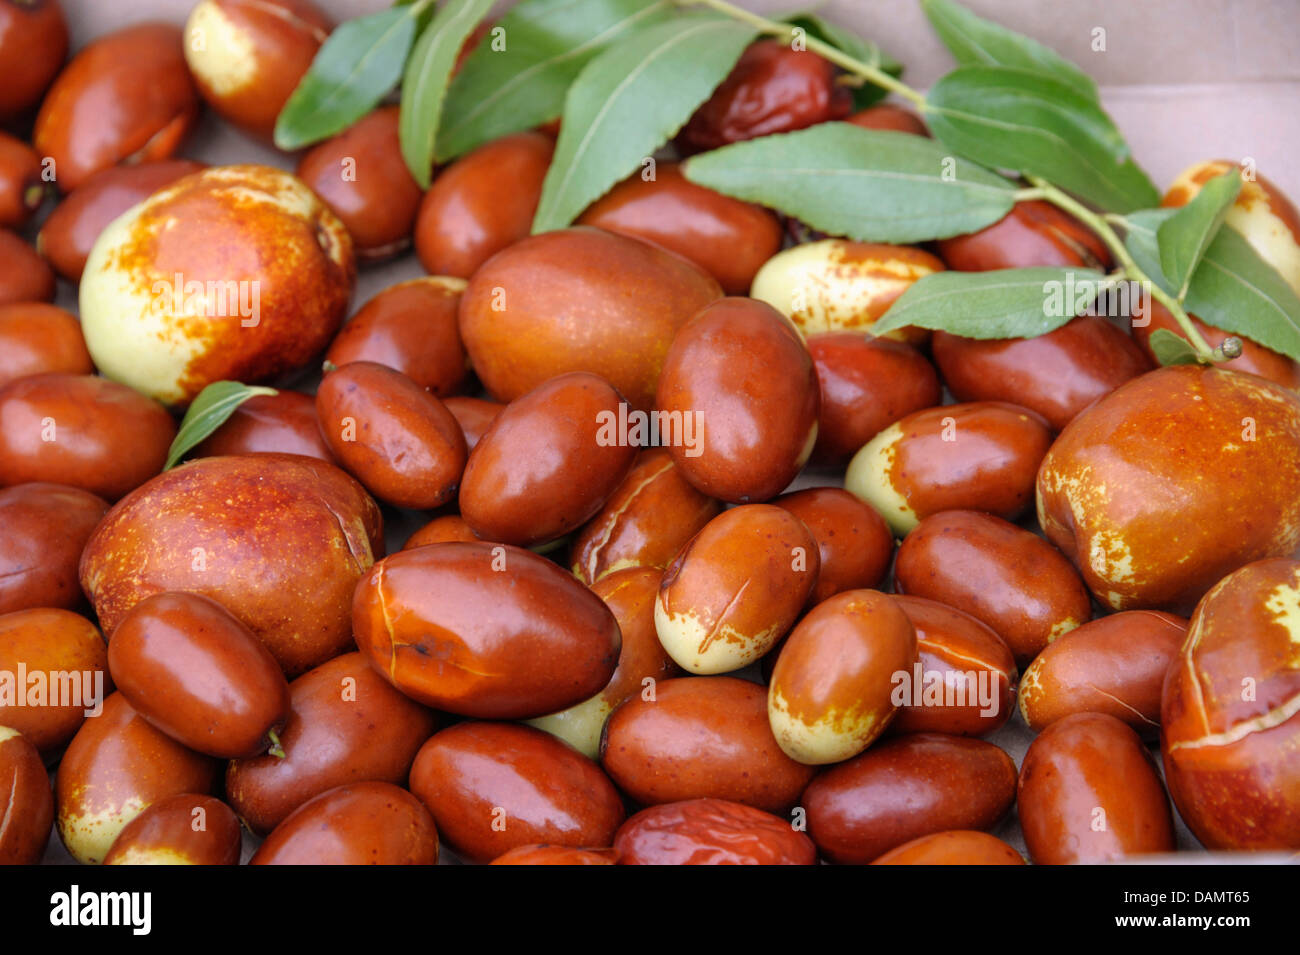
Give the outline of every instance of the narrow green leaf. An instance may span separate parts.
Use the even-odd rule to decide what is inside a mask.
[[[224,423],[242,403],[257,395],[272,395],[277,393],[276,389],[259,386],[250,386],[234,381],[219,381],[208,385],[198,395],[188,409],[169,449],[164,470],[174,467],[188,452],[208,438]]]
[[[291,151],[338,134],[375,108],[397,82],[415,36],[416,21],[411,7],[398,7],[344,23],[332,33],[317,53],[312,64],[278,116],[274,134],[275,143],[280,149]]]
[[[1185,339],[1164,328],[1153,330],[1147,344],[1161,366],[1192,364],[1199,363],[1196,351]]]
[[[605,49],[584,68],[569,90],[555,155],[547,175],[533,226],[534,233],[566,227],[592,202],[637,168],[641,161],[674,135],[727,75],[757,31],[753,26],[713,15],[687,15],[650,26]]]
[[[922,0],[922,8],[934,28],[961,66],[991,65],[1024,69],[1055,79],[1095,102],[1099,101],[1097,88],[1093,80],[1082,70],[1050,48],[1032,39],[979,16],[951,0]]]
[[[1001,219],[1011,210],[1017,185],[966,160],[955,160],[943,146],[927,138],[899,132],[867,130],[848,123],[823,123],[800,131],[741,142],[690,158],[683,167],[686,178],[719,192],[774,208],[819,230],[864,241],[911,243],[976,231]]]
[[[982,67],[962,67],[941,78],[929,92],[925,117],[933,134],[956,152],[991,167],[1037,175],[1105,209],[1123,212],[1158,204],[1159,194],[1145,173],[1129,158],[1128,148],[1110,118],[1094,102],[1061,82],[1019,69]]]
[[[1065,324],[1088,308],[1100,289],[1105,276],[1098,270],[1051,267],[1037,267],[979,272],[944,271],[927,275],[909,287],[870,330],[876,335],[910,326],[944,330],[964,337],[980,339],[1024,338],[1040,336]]]
[[[403,80],[399,133],[402,154],[408,168],[421,187],[428,189],[432,176],[435,143],[452,68],[463,43],[493,5],[493,0],[447,0],[439,8],[428,28],[422,33],[407,64]]]
[[[810,35],[863,62],[895,77],[901,77],[903,69],[901,64],[886,54],[874,43],[852,32],[813,13],[801,13],[783,17],[782,21],[804,30]],[[865,83],[853,89],[855,109],[862,110],[884,98],[888,91],[871,83]]]
[[[1181,302],[1185,297],[1192,277],[1202,257],[1221,227],[1227,214],[1240,191],[1242,179],[1235,168],[1207,182],[1187,205],[1179,209],[1157,228],[1157,239],[1163,273],[1177,290],[1176,296]]]
[[[1274,268],[1263,260],[1249,243],[1230,225],[1219,229],[1192,276],[1184,303],[1187,311],[1209,325],[1249,339],[1300,361],[1300,298]],[[1159,226],[1176,213],[1172,209],[1151,209],[1127,215],[1126,246],[1140,268],[1171,295],[1175,290],[1161,268],[1157,237]]]
[[[567,89],[586,64],[606,46],[643,27],[662,21],[672,15],[672,0],[523,0],[499,21],[506,48],[494,50],[489,42],[480,44],[467,58],[448,90],[442,125],[437,138],[436,158],[441,161],[458,156],[498,137],[546,123],[562,115]]]

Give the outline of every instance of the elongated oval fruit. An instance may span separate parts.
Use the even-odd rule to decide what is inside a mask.
[[[106,691],[111,690],[104,638],[88,619],[70,611],[51,608],[34,608],[0,615],[0,674],[7,675],[12,692],[0,694],[0,724],[19,732],[42,753],[51,754],[73,737],[89,713],[95,712]]]
[[[404,550],[381,561],[357,584],[352,623],[358,645],[378,672],[403,693],[437,709],[485,719],[515,719],[545,715],[587,699],[608,684],[618,662],[621,638],[617,622],[602,600],[553,563],[527,550],[501,544],[450,542]]]
[[[739,669],[764,656],[791,627],[815,586],[820,566],[817,542],[805,525],[786,510],[764,503],[725,510],[694,537],[665,571],[655,609],[656,630],[665,649],[685,671],[702,674],[719,674]]]
[[[182,793],[159,800],[148,807],[121,831],[104,860],[104,865],[238,865],[242,846],[242,831],[238,818],[226,804],[210,796],[190,793]]]
[[[29,482],[0,490],[0,525],[5,529],[0,541],[0,615],[25,609],[48,608],[75,609],[82,605],[83,596],[78,581],[78,563],[87,541],[108,509],[107,502],[92,493],[75,487],[39,482]]]
[[[794,629],[779,653],[768,691],[768,716],[773,734],[784,752],[801,763],[816,765],[841,762],[865,750],[885,729],[898,711],[893,692],[898,674],[909,675],[918,650],[913,624],[891,597],[874,590],[850,590],[819,603]]]
[[[34,745],[15,729],[0,724],[0,807],[0,859],[0,865],[33,865],[39,862],[47,845],[54,816],[54,801],[45,767]]]
[[[750,806],[721,799],[701,798],[654,806],[633,815],[619,830],[613,843],[621,865],[813,865],[816,861],[816,848],[807,835],[794,829],[786,820]]]
[[[240,621],[210,598],[184,593],[161,593],[142,600],[121,620],[109,643],[108,664],[116,686],[144,718],[169,736],[202,753],[224,759],[254,756],[272,746],[272,735],[283,726],[289,711],[289,687],[274,657]]]
[[[843,489],[831,487],[812,487],[782,495],[771,502],[795,515],[806,525],[817,541],[820,561],[817,583],[810,597],[810,607],[846,590],[876,588],[884,578],[894,552],[894,539],[886,522],[873,508]]]
[[[250,860],[250,865],[434,865],[438,858],[438,834],[432,817],[418,798],[391,782],[365,781],[331,789],[304,803],[273,830]]]

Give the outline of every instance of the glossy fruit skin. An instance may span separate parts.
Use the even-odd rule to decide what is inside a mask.
[[[716,674],[738,670],[762,657],[788,632],[809,598],[819,573],[819,550],[815,538],[803,523],[791,513],[774,505],[754,504],[726,510],[712,520],[683,549],[665,570],[655,608],[655,623],[661,644],[687,673]]]
[[[1002,401],[1015,403],[1042,415],[1054,431],[1061,431],[1083,408],[1155,366],[1127,335],[1105,318],[1084,316],[1072,320],[1060,328],[1036,338],[979,340],[959,337],[940,330],[932,336],[932,351],[947,388],[960,401]]]
[[[420,801],[404,789],[387,782],[363,781],[331,789],[302,804],[271,832],[250,860],[250,865],[435,865],[438,858],[438,834],[432,817]]]
[[[469,279],[483,263],[500,251],[528,237],[555,146],[553,137],[534,132],[520,132],[489,142],[456,161],[437,176],[419,206],[415,227],[415,248],[421,263],[430,274]]]
[[[352,612],[356,643],[382,676],[410,697],[440,710],[483,719],[519,719],[550,713],[586,699],[606,686],[617,664],[621,639],[616,619],[602,601],[555,564],[524,549],[484,542],[435,544],[402,551],[381,561],[358,583]]]
[[[874,590],[849,590],[819,604],[799,622],[780,651],[770,680],[767,708],[769,723],[780,748],[790,757],[809,766],[838,763],[856,756],[872,744],[885,730],[898,711],[893,692],[896,674],[909,672],[917,658],[917,638],[912,622],[891,597]]]
[[[998,634],[969,614],[933,600],[899,594],[893,600],[912,623],[916,631],[917,661],[924,674],[939,672],[947,685],[961,684],[965,686],[965,702],[959,702],[955,695],[950,703],[946,695],[937,707],[925,698],[924,689],[912,678],[910,699],[905,700],[889,729],[896,733],[931,732],[977,736],[993,732],[1009,720],[1014,710],[1016,697],[1017,667],[1010,649]]]
[[[461,515],[475,532],[484,539],[525,546],[551,541],[577,529],[597,514],[625,477],[635,460],[637,449],[617,428],[623,397],[612,385],[594,374],[576,372],[554,377],[513,402],[499,413],[470,454],[458,496]]]
[[[948,268],[960,271],[977,271],[1042,266],[1080,266],[1105,270],[1110,267],[1112,260],[1109,250],[1097,236],[1070,215],[1045,201],[1031,200],[1017,202],[1010,213],[999,221],[976,232],[939,240],[936,247]]]
[[[465,437],[468,450],[472,451],[505,405],[494,401],[465,396],[451,395],[444,400],[444,404],[457,420]]]
[[[55,276],[49,266],[32,247],[14,232],[0,227],[0,306],[18,303],[49,302],[55,297]]]
[[[1073,560],[1097,599],[1117,610],[1158,609],[1185,615],[1216,581],[1249,561],[1292,554],[1300,544],[1300,496],[1295,495],[1295,475],[1300,468],[1300,396],[1255,376],[1201,366],[1179,366],[1159,369],[1133,380],[1086,410],[1063,432],[1044,459],[1037,481],[1039,522],[1049,539]]]
[[[1209,180],[1237,167],[1243,181],[1237,197],[1226,213],[1225,224],[1237,230],[1274,269],[1300,294],[1300,213],[1289,199],[1275,184],[1256,172],[1248,179],[1238,164],[1225,160],[1212,160],[1195,164],[1178,175],[1161,201],[1162,207],[1181,207],[1191,200]]]
[[[1017,698],[1023,721],[1035,732],[1066,716],[1080,712],[1106,713],[1125,722],[1141,735],[1149,737],[1159,734],[1161,695],[1166,673],[1177,658],[1188,627],[1187,619],[1155,611],[1128,611],[1101,617],[1083,625],[1050,644],[1024,672]]]
[[[922,120],[912,110],[890,103],[871,106],[846,118],[847,122],[867,129],[902,132],[929,137],[929,132]]]
[[[1275,559],[1251,563],[1222,580],[1200,601],[1178,658],[1167,674],[1162,696],[1162,750],[1167,781],[1181,818],[1208,849],[1239,850],[1300,848],[1300,719],[1294,712],[1300,694],[1297,663],[1299,623],[1295,609],[1300,590],[1300,561]]]
[[[570,560],[574,576],[589,586],[611,574],[634,567],[665,568],[689,540],[723,509],[720,502],[700,492],[685,479],[666,448],[651,448],[640,452],[633,466],[599,512],[579,530],[571,545]]]
[[[0,2],[0,61],[8,65],[3,88],[0,92],[0,123],[7,123],[35,107],[61,68],[67,55],[69,40],[67,26],[60,3],[56,0],[38,0],[34,3]]]
[[[527,237],[496,255],[475,272],[460,302],[460,329],[472,363],[482,383],[498,400],[511,401],[554,376],[573,371],[586,371],[607,379],[638,411],[651,408],[663,363],[676,331],[703,307],[722,295],[715,280],[690,262],[641,241],[583,226]],[[583,329],[581,338],[575,338],[574,329]]]
[[[790,808],[813,775],[812,767],[799,764],[781,751],[768,725],[766,694],[764,686],[733,677],[687,677],[658,681],[651,700],[644,693],[629,698],[608,718],[601,741],[601,764],[620,789],[636,802],[645,805],[700,798],[726,799],[778,814]]]
[[[891,850],[873,861],[871,865],[1026,865],[1025,861],[1015,849],[1001,840],[987,833],[971,830],[952,830],[920,837]]]
[[[182,35],[178,27],[162,23],[142,23],[97,38],[79,52],[56,79],[42,103],[33,134],[33,143],[38,154],[54,159],[56,183],[64,194],[73,191],[98,171],[117,164],[164,159],[174,154],[196,123],[199,113],[198,95],[182,54]]]
[[[654,806],[636,813],[620,828],[614,842],[620,865],[813,865],[816,861],[816,849],[809,838],[781,818],[746,805],[721,799],[701,798]]]
[[[906,536],[922,520],[941,511],[959,509],[984,511],[1011,520],[1026,512],[1032,502],[1038,468],[1053,439],[1045,419],[1021,406],[1000,402],[973,402],[932,408],[908,415],[879,433],[853,457],[846,473],[844,487],[879,511],[899,537]]]
[[[71,194],[65,197],[43,222],[36,241],[37,249],[62,277],[73,282],[79,282],[94,243],[108,224],[137,203],[181,178],[207,168],[206,164],[187,159],[162,159],[129,165],[109,167],[92,174]]]
[[[895,586],[899,593],[929,598],[962,610],[984,623],[1006,642],[1020,667],[1024,667],[1052,641],[1091,619],[1092,609],[1087,589],[1072,566],[1057,550],[1036,535],[992,515],[969,511],[946,511],[923,520],[901,545],[895,563]]]
[[[1300,390],[1300,362],[1287,356],[1269,349],[1253,341],[1207,325],[1193,315],[1189,315],[1193,325],[1212,348],[1217,348],[1227,337],[1236,337],[1242,342],[1242,354],[1238,358],[1215,364],[1220,368],[1257,375],[1295,391]],[[1143,351],[1155,363],[1149,344],[1150,335],[1160,328],[1186,339],[1173,316],[1163,305],[1153,299],[1147,305],[1147,314],[1140,318],[1134,316],[1132,323],[1132,336]]]
[[[191,457],[203,457],[279,453],[312,457],[331,464],[337,464],[337,460],[322,437],[313,396],[283,389],[272,395],[256,395],[243,402],[223,425],[191,452]]]
[[[86,491],[68,486],[42,483],[27,483],[0,490],[0,527],[5,528],[0,540],[0,615],[30,608],[79,608],[85,600],[78,582],[77,568],[81,553],[91,534],[108,509],[106,501]]]
[[[814,52],[794,50],[788,42],[775,39],[764,39],[751,44],[742,54],[736,65],[707,101],[699,107],[676,139],[683,151],[691,153],[714,149],[727,144],[772,134],[798,130],[818,123],[846,118],[852,110],[852,95],[849,88],[835,84],[836,68]]]
[[[185,57],[203,99],[226,121],[261,140],[270,142],[277,117],[334,25],[310,0],[200,0],[190,13],[185,32]]]
[[[0,866],[35,865],[39,863],[45,851],[54,817],[54,800],[45,767],[35,747],[15,729],[0,724],[0,806],[6,807],[0,813]]]
[[[102,714],[84,723],[64,753],[58,769],[55,785],[58,833],[69,853],[81,864],[100,864],[123,828],[153,802],[180,793],[208,794],[216,781],[217,761],[191,751],[160,732],[135,711],[121,693],[113,693],[104,701]]]
[[[336,458],[380,500],[407,509],[433,509],[454,498],[469,454],[458,422],[439,400],[402,373],[374,362],[358,361],[326,373],[315,395],[320,431]]]
[[[226,804],[210,796],[190,793],[182,793],[161,799],[151,804],[122,829],[104,859],[104,865],[210,865],[233,866],[239,864],[242,845],[242,831],[238,818]]]
[[[78,487],[109,500],[117,500],[161,471],[177,427],[165,408],[123,385],[91,375],[45,374],[18,379],[0,389],[0,484],[13,485],[28,482],[46,482]]]
[[[401,549],[406,550],[437,543],[458,542],[476,542],[481,540],[461,517],[455,514],[449,514],[435,518],[420,528],[409,537]]]
[[[401,785],[406,780],[417,751],[436,729],[436,718],[430,711],[394,690],[367,663],[363,655],[355,652],[338,656],[290,682],[290,715],[280,736],[285,758],[268,754],[230,761],[225,776],[227,799],[252,832],[266,835],[305,802],[334,787],[372,780]]]
[[[458,329],[458,304],[466,282],[452,277],[429,276],[392,285],[373,297],[342,327],[326,354],[324,362],[340,367],[351,362],[371,361],[399,371],[436,396],[442,397],[456,394],[468,374],[468,362]]]
[[[22,377],[47,373],[90,375],[94,370],[77,318],[64,309],[44,303],[32,302],[0,305],[0,387]]]
[[[894,539],[885,520],[873,509],[848,492],[835,487],[816,487],[781,495],[772,502],[798,517],[813,534],[819,548],[819,572],[817,582],[809,599],[810,607],[846,590],[876,588],[884,578],[893,555]]]
[[[705,494],[736,504],[769,500],[786,488],[809,458],[816,438],[819,392],[812,360],[798,333],[774,308],[752,299],[729,296],[704,308],[677,333],[667,354],[659,384],[655,408],[683,424],[669,445],[671,456],[688,481]]]
[[[423,193],[405,165],[398,141],[398,106],[385,106],[377,109],[340,134],[315,146],[300,159],[295,173],[324,201],[346,226],[353,239],[357,257],[361,262],[377,262],[397,255],[409,246]]]
[[[914,282],[945,267],[938,258],[918,248],[838,239],[824,239],[788,248],[769,259],[756,275],[750,294],[785,313],[805,335],[845,331],[867,331]],[[908,327],[885,333],[886,339],[916,344],[926,342],[930,333],[924,329]]]
[[[622,182],[584,211],[577,223],[649,241],[689,259],[713,276],[727,295],[746,295],[760,266],[781,249],[782,231],[776,215],[763,207],[726,196],[687,180],[677,162],[658,162],[649,180],[641,172]]]
[[[90,620],[66,610],[47,608],[33,608],[0,615],[0,670],[11,674],[16,692],[22,694],[28,689],[17,682],[19,668],[24,667],[29,676],[38,672],[46,675],[46,705],[0,705],[0,726],[12,728],[44,754],[54,753],[74,736],[85,720],[87,711],[95,712],[95,696],[101,690],[105,693],[112,691],[104,639]],[[52,705],[56,692],[65,705]],[[61,674],[72,676],[71,682],[62,683]]]
[[[1036,737],[1025,754],[1018,785],[1018,814],[1030,857],[1037,865],[1112,861],[1135,855],[1175,851],[1175,840],[1169,802],[1152,760],[1136,733],[1128,725],[1107,714],[1075,713],[1052,724]]]
[[[618,792],[596,764],[545,732],[511,723],[470,722],[456,725],[433,736],[421,749],[411,770],[410,789],[428,807],[446,844],[470,862],[486,863],[517,847],[541,843],[579,848],[610,845],[625,816]]]
[[[42,178],[41,157],[23,141],[0,131],[0,227],[22,229],[45,199],[45,184]]]
[[[993,744],[969,738],[928,733],[910,734],[882,741],[857,757],[823,772],[807,787],[800,802],[807,812],[808,832],[823,858],[839,864],[865,864],[918,837],[954,829],[989,830],[1004,816],[1016,798],[1016,766],[1009,756]]]
[[[264,455],[202,458],[164,473],[119,502],[93,533],[81,558],[80,581],[108,633],[143,598],[161,591],[186,591],[213,598],[249,627],[270,650],[290,679],[325,661],[352,645],[350,609],[356,582],[383,552],[381,521],[377,505],[357,483],[338,469],[310,457]]]
[[[493,865],[610,865],[618,864],[618,852],[612,849],[579,849],[560,846],[539,845],[517,847],[506,852],[488,864]]]
[[[289,687],[274,657],[241,622],[210,598],[184,593],[159,593],[137,603],[117,625],[109,645],[108,662],[115,686],[145,719],[172,738],[198,752],[224,759],[257,756],[270,746],[269,734],[283,728],[289,709]]]
[[[264,165],[232,165],[207,169],[173,182],[113,221],[99,236],[86,263],[80,286],[80,312],[89,350],[101,372],[167,404],[186,405],[208,384],[221,379],[257,383],[303,367],[323,350],[342,323],[356,274],[351,239],[342,223],[298,178]]]
[[[590,698],[559,712],[530,720],[529,724],[554,735],[591,759],[598,759],[602,731],[608,715],[625,700],[645,691],[648,686],[679,676],[681,672],[660,644],[654,625],[654,605],[662,575],[658,569],[649,567],[629,567],[605,576],[591,586],[592,592],[603,600],[615,616],[622,638],[618,665],[606,686]]]

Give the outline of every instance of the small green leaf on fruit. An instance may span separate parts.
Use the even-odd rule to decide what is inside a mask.
[[[235,381],[217,381],[205,387],[187,410],[167,455],[164,470],[172,468],[190,451],[209,437],[226,422],[238,407],[253,396],[278,394],[276,389],[260,386],[251,386]]]

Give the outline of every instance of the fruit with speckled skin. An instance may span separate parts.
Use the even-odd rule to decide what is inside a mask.
[[[0,306],[0,388],[18,378],[47,373],[90,375],[94,370],[78,320],[64,309],[44,303],[28,302]]]
[[[1175,839],[1169,802],[1150,755],[1132,728],[1106,713],[1076,713],[1051,724],[1031,743],[1022,763],[1018,787],[1018,814],[1030,857],[1036,864],[1063,864],[1114,861],[1136,855],[1175,851]]]
[[[97,172],[117,164],[164,159],[174,154],[199,118],[199,97],[182,54],[182,35],[178,27],[162,23],[142,23],[98,37],[80,51],[59,75],[42,102],[33,133],[33,144],[40,155],[53,159],[57,186],[65,193],[72,192]]]
[[[16,730],[0,724],[0,806],[5,807],[0,813],[0,865],[33,865],[39,863],[47,844],[54,815],[54,801],[46,770],[35,747]]]
[[[353,608],[353,628],[357,645],[383,677],[408,696],[441,710],[482,719],[517,719],[544,715],[583,701],[607,685],[618,663],[621,637],[618,624],[607,606],[563,569],[528,550],[505,545],[451,542],[406,549],[377,563],[357,584]]]
[[[303,804],[273,830],[250,860],[250,865],[435,865],[438,858],[438,835],[432,816],[418,799],[402,788],[387,782],[364,781],[332,789]]]
[[[5,528],[0,540],[0,615],[31,608],[77,609],[84,601],[77,576],[78,561],[89,537],[108,509],[107,501],[78,488],[46,483],[26,483],[0,490],[0,527]]]
[[[100,864],[124,827],[151,803],[179,793],[209,793],[216,779],[218,762],[188,749],[149,724],[120,693],[113,693],[104,701],[102,714],[84,723],[65,751],[58,769],[55,787],[58,832],[67,851],[82,864]]]
[[[1218,583],[1199,604],[1178,657],[1167,673],[1162,696],[1162,753],[1170,792],[1183,820],[1207,848],[1229,850],[1300,849],[1300,561],[1273,559],[1249,564]]]
[[[925,276],[944,269],[943,262],[929,253],[914,247],[859,242],[843,239],[826,239],[793,247],[773,256],[757,273],[750,294],[788,315],[805,335],[843,331],[867,331],[914,282]],[[917,344],[928,340],[929,331],[910,327],[886,333],[885,338]]]
[[[290,678],[345,650],[352,642],[350,615],[354,585],[383,552],[382,525],[377,505],[356,482],[332,465],[301,456],[263,454],[199,459],[162,474],[119,502],[93,533],[81,558],[80,580],[108,633],[139,600],[159,591],[188,591],[213,598],[249,627],[270,650]]]
[[[88,348],[101,372],[167,404],[187,405],[207,384],[220,380],[263,381],[304,366],[327,345],[343,321],[355,276],[352,241],[341,221],[299,180],[280,170],[256,165],[214,167],[176,181],[114,220],[101,234],[89,255],[80,285],[80,311]]]
[[[614,844],[621,865],[813,865],[816,861],[816,849],[809,837],[792,827],[789,821],[749,806],[721,799],[703,798],[653,806],[634,815],[619,829]]]
[[[884,578],[893,555],[894,539],[885,520],[872,508],[847,491],[832,487],[812,487],[782,495],[771,502],[797,516],[813,534],[819,548],[819,570],[817,583],[809,598],[810,607],[846,590],[876,588]]]
[[[894,699],[895,675],[909,672],[917,657],[916,633],[911,621],[891,597],[873,590],[849,590],[819,604],[793,629],[776,662],[769,686],[767,710],[772,732],[784,753],[807,765],[838,763],[856,756],[881,735],[899,710]]]
[[[16,682],[20,665],[32,676],[45,675],[48,696],[42,705],[22,705],[0,704],[0,726],[7,726],[19,732],[43,753],[52,753],[74,736],[85,720],[87,710],[94,711],[96,707],[89,697],[100,691],[107,692],[112,690],[104,639],[90,621],[70,611],[48,608],[35,608],[0,615],[0,673],[10,674],[19,697],[14,703],[22,703],[26,688]]]
[[[141,812],[118,835],[104,860],[104,865],[238,865],[241,853],[242,831],[238,818],[226,804],[210,796],[190,793],[183,793],[157,800]]]
[[[1116,609],[1160,609],[1185,615],[1220,578],[1253,560],[1291,555],[1300,544],[1300,494],[1296,493],[1296,476],[1300,471],[1300,396],[1258,377],[1205,366],[1181,366],[1158,369],[1129,382],[1079,415],[1062,433],[1044,459],[1037,480],[1038,520],[1048,538],[1074,562],[1098,600]]]

